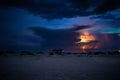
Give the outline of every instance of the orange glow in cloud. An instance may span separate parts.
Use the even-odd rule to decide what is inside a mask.
[[[86,45],[82,45],[84,46],[81,46],[83,54],[84,53],[87,52],[84,50],[88,47]]]
[[[81,40],[78,42],[76,43],[85,42],[83,43],[90,42],[96,40],[94,36],[89,34],[89,32],[84,32],[83,35],[81,35],[77,38]]]
[[[97,43],[90,43],[90,44],[88,43],[96,40],[96,37],[95,36],[90,34],[89,32],[85,31],[86,32],[82,32],[84,33],[77,38],[81,41],[75,42],[78,44],[83,43],[85,44],[80,45],[80,49],[81,48],[83,53],[85,53],[87,49],[94,49],[99,47],[95,44]]]

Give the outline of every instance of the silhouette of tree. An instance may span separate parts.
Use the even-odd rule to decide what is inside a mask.
[[[5,52],[4,51],[0,51],[0,56],[5,54]]]
[[[115,54],[119,55],[120,53],[119,51],[114,51],[113,54]]]
[[[104,55],[106,53],[102,52],[98,51],[100,52],[94,52],[94,55],[99,55],[100,54]]]
[[[114,53],[110,51],[108,51],[108,55],[114,55]]]
[[[79,53],[82,54],[84,55],[88,53],[83,52]]]
[[[22,51],[20,55],[34,55],[32,52],[26,51]]]
[[[41,55],[46,53],[43,52],[38,52],[35,54],[40,54]]]
[[[9,50],[11,51],[6,51],[7,54],[15,54],[16,52],[17,51]]]
[[[93,53],[92,52],[88,52],[87,55],[92,55]]]
[[[65,53],[68,55],[73,54],[70,52]]]
[[[74,55],[78,55],[78,53],[73,53]]]
[[[50,52],[49,55],[54,55],[54,53],[52,52]]]

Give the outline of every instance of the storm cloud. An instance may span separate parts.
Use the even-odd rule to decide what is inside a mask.
[[[46,50],[50,50],[54,48],[62,48],[69,51],[69,50],[74,51],[80,50],[80,46],[83,43],[77,44],[74,43],[80,41],[81,40],[76,38],[79,36],[86,31],[87,31],[92,34],[96,34],[97,40],[89,43],[87,44],[96,43],[100,43],[101,49],[105,48],[108,49],[119,49],[120,30],[120,1],[118,0],[66,0],[1,0],[0,3],[0,39],[1,37],[0,44],[0,49],[15,49],[20,50],[24,49],[31,50],[42,50],[40,49]],[[108,36],[106,40],[106,37],[103,36]]]
[[[77,31],[77,30],[81,30],[86,28],[90,26],[76,26],[75,28],[65,29],[52,29],[34,26],[32,27],[31,27],[28,29],[33,31],[35,35],[40,36],[43,40],[42,45],[43,49],[48,49],[61,48],[69,51],[70,50],[74,50],[74,49],[79,47],[77,45],[76,47],[76,42],[80,41],[81,40],[76,38],[80,35]]]
[[[86,16],[94,14],[102,14],[113,10],[118,9],[120,8],[120,1],[118,0],[98,0],[100,1],[96,0],[56,0],[58,1],[54,0],[1,0],[0,2],[0,6],[3,7],[15,7],[25,9],[33,13],[33,14],[41,16],[41,17],[49,19],[62,18],[66,17],[66,18],[70,17],[71,19],[71,17],[80,16]]]

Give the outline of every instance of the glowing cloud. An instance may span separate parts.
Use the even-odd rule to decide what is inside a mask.
[[[82,43],[90,42],[95,40],[95,37],[94,36],[89,34],[89,32],[84,32],[84,33],[77,38],[80,39],[80,41],[76,43],[84,42]]]
[[[93,49],[98,48],[97,44],[93,42],[96,41],[96,37],[88,32],[86,31],[84,32],[77,38],[81,41],[79,41],[75,43],[80,44],[80,48],[81,48],[83,53],[85,53],[87,49]]]

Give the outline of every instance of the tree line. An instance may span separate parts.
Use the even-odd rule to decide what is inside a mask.
[[[47,53],[40,51],[41,52],[37,52],[23,51],[17,52],[13,50],[4,51],[0,51],[0,56],[3,55],[11,55],[18,54],[22,56],[27,55],[32,55],[33,56],[38,55],[42,55],[47,54],[51,56],[52,55],[120,55],[120,51],[119,50],[111,51],[104,52],[100,51],[92,52],[85,52],[87,53],[83,52],[77,53],[69,52],[65,52],[61,49],[53,49],[52,51]]]

